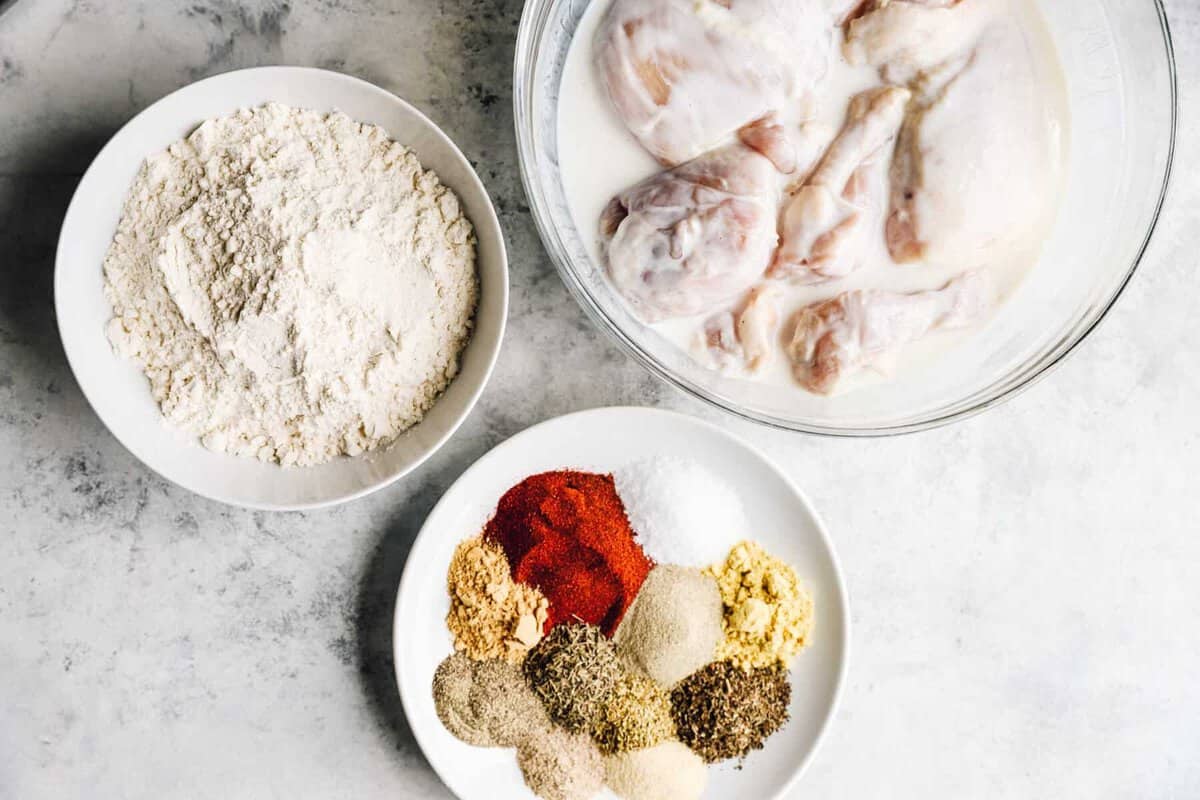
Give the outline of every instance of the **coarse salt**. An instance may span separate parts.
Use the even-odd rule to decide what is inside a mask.
[[[673,457],[658,456],[632,462],[613,472],[615,484],[638,542],[649,557],[658,563],[698,567],[706,567],[724,560],[733,546],[751,534],[740,498],[730,486],[710,470],[697,462]]]

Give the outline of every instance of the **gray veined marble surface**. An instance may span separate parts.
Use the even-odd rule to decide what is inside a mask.
[[[0,798],[442,798],[449,794],[426,765],[406,725],[391,676],[390,619],[395,589],[412,537],[440,493],[479,455],[514,432],[552,415],[607,404],[654,404],[713,418],[713,412],[656,383],[593,330],[562,287],[538,242],[519,183],[511,120],[510,67],[520,0],[191,0],[18,0],[0,18]],[[877,441],[842,441],[781,435],[729,420],[723,422],[782,462],[814,499],[835,534],[853,603],[853,658],[845,699],[831,734],[795,798],[1200,798],[1200,490],[1200,391],[1197,259],[1200,252],[1200,6],[1189,0],[1168,3],[1178,51],[1182,112],[1176,177],[1157,236],[1124,299],[1084,348],[1035,389],[978,419],[921,435]],[[52,310],[52,258],[59,225],[78,176],[107,137],[134,113],[172,89],[208,74],[260,64],[313,64],[365,77],[414,102],[458,141],[491,191],[509,239],[514,291],[508,339],[491,386],[459,435],[411,479],[341,509],[299,515],[244,512],[201,500],[163,482],[130,457],[92,415],[64,363]]]

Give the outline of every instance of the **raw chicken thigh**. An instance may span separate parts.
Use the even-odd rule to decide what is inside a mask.
[[[1059,191],[1060,136],[1023,34],[1013,15],[1002,13],[1008,0],[964,0],[950,8],[940,8],[897,0],[849,24],[848,55],[879,65],[887,78],[910,80],[918,94],[901,129],[891,169],[892,192],[886,231],[889,252],[900,263],[922,259],[938,265],[957,264],[969,268],[1000,260],[1030,257],[1045,235]]]
[[[621,193],[608,204],[601,218],[601,233],[607,253],[608,272],[614,284],[641,318],[649,322],[696,314],[735,299],[761,278],[776,244],[777,172],[771,160],[739,140],[657,175]],[[767,123],[745,132],[745,139],[772,153],[786,151],[784,134],[778,126]]]
[[[608,95],[624,123],[645,148],[661,162],[670,167],[693,158],[722,143],[742,127],[778,109],[810,88],[827,70],[832,47],[834,19],[824,0],[614,0],[596,34],[596,61]]]
[[[991,302],[986,282],[979,273],[969,273],[955,279],[939,290],[907,294],[869,290],[850,291],[828,300],[801,309],[796,315],[794,332],[788,348],[796,378],[807,390],[821,394],[831,394],[841,379],[863,368],[873,367],[883,371],[900,350],[933,330],[967,327],[983,316]]]
[[[800,283],[813,283],[846,276],[860,265],[862,256],[862,236],[870,232],[867,219],[880,219],[886,195],[886,157],[900,127],[911,92],[898,87],[887,87],[861,93],[851,102],[846,123],[815,170],[785,206],[781,223],[782,242],[771,268],[771,277],[786,277]]]

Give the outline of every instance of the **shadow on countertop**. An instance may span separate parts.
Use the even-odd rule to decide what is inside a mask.
[[[385,736],[391,737],[395,750],[418,759],[432,771],[414,736],[404,711],[396,680],[393,644],[393,620],[399,583],[415,539],[427,516],[448,487],[468,465],[456,457],[453,463],[436,470],[426,467],[418,488],[388,524],[370,557],[366,572],[360,583],[354,623],[357,647],[359,677],[370,708]]]
[[[477,408],[445,451],[436,455],[411,478],[414,488],[383,529],[359,585],[354,621],[359,677],[371,711],[385,736],[390,737],[396,750],[428,764],[416,741],[405,714],[396,681],[393,642],[393,620],[399,583],[416,537],[430,512],[449,488],[467,468],[492,448],[526,426],[522,420],[502,414],[491,413],[485,408]]]
[[[355,621],[355,633],[357,638],[359,675],[370,706],[380,725],[388,735],[394,735],[396,750],[417,755],[424,760],[407,720],[396,683],[392,628],[398,586],[409,554],[420,527],[451,479],[448,475],[446,480],[430,481],[419,491],[387,528],[372,554],[367,571],[360,585]]]
[[[74,384],[58,334],[54,304],[53,281],[56,249],[63,218],[81,175],[62,171],[59,164],[89,163],[112,132],[102,131],[44,142],[17,173],[0,173],[0,364],[0,381],[34,387],[54,387],[54,393]]]

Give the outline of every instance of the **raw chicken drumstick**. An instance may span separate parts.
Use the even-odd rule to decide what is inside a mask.
[[[776,167],[767,157],[739,140],[653,177],[615,196],[601,215],[601,232],[607,255],[608,270],[613,283],[643,320],[650,322],[700,313],[720,304],[732,301],[761,278],[777,242],[776,223],[778,208]],[[768,121],[743,132],[744,139],[771,153],[787,152],[786,138],[780,126]]]
[[[873,209],[880,217],[886,191],[885,157],[899,130],[911,92],[894,86],[861,93],[851,102],[846,123],[815,170],[785,206],[781,226],[782,242],[770,271],[771,277],[785,277],[803,283],[813,283],[845,276],[858,267],[861,261],[861,234],[867,227],[865,220]]]
[[[883,370],[901,349],[933,330],[966,327],[978,320],[990,304],[989,292],[983,277],[977,273],[968,273],[953,280],[940,290],[907,294],[869,290],[850,291],[802,309],[796,313],[794,334],[787,348],[797,380],[808,390],[820,394],[831,394],[841,379],[861,369],[871,367]]]
[[[827,71],[833,40],[833,17],[824,0],[614,0],[599,28],[595,42],[597,65],[608,95],[624,123],[647,150],[666,166],[681,164],[722,143],[742,127],[777,110],[813,86]]]

